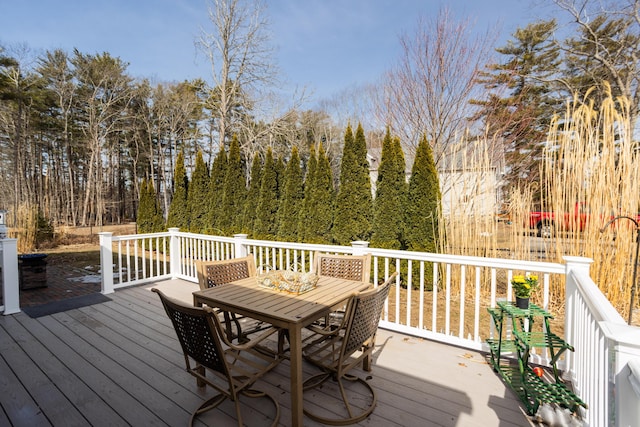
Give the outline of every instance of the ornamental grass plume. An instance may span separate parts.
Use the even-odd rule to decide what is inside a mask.
[[[516,297],[521,298],[529,298],[532,292],[536,290],[538,285],[538,276],[534,275],[526,274],[528,275],[516,275],[512,278],[511,283],[514,292]]]

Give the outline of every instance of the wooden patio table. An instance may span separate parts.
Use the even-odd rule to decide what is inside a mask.
[[[229,285],[219,286],[194,292],[194,305],[199,306],[204,304],[263,321],[287,330],[289,335],[290,349],[291,412],[292,418],[291,426],[303,426],[302,331],[304,327],[325,316],[337,305],[356,293],[372,286],[368,283],[325,276],[320,276],[316,289],[298,295],[274,290],[259,286],[255,277],[239,280]]]

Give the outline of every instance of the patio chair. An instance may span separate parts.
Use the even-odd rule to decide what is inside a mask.
[[[186,370],[197,379],[199,388],[209,385],[219,393],[203,402],[190,416],[189,426],[191,426],[198,415],[218,407],[224,400],[229,399],[234,402],[238,425],[243,426],[241,409],[239,399],[241,395],[252,398],[263,398],[270,399],[276,409],[272,426],[278,425],[280,413],[279,405],[271,395],[251,388],[255,382],[278,364],[280,360],[277,355],[271,357],[255,349],[256,345],[276,332],[276,327],[266,330],[246,344],[234,345],[227,338],[219,319],[211,308],[188,306],[163,294],[160,290],[153,287],[152,291],[158,294],[168,316],[171,320],[184,354]],[[205,375],[207,370],[211,372],[212,376]]]
[[[257,275],[255,261],[251,254],[245,257],[235,258],[226,260],[206,261],[196,261],[196,266],[199,285],[201,290],[223,285],[238,280],[250,277],[254,277]],[[250,335],[265,329],[271,326],[262,322],[224,311],[219,311],[222,313],[226,327],[227,338],[231,341],[237,338],[241,342],[246,342]],[[235,325],[236,331],[233,331],[232,324]]]
[[[197,274],[199,285],[201,290],[230,283],[233,281],[256,276],[256,270],[255,261],[252,255],[224,260],[206,261],[196,261]]]
[[[338,255],[322,253],[316,253],[314,257],[315,272],[319,275],[335,277],[366,282],[370,282],[371,262],[371,254],[359,256],[355,255]]]
[[[330,378],[336,381],[347,416],[339,418],[327,417],[312,412],[305,406],[304,413],[312,419],[325,424],[336,425],[354,424],[366,418],[373,410],[377,402],[376,392],[367,381],[350,372],[362,362],[364,368],[366,359],[371,358],[375,342],[375,336],[385,301],[388,295],[391,284],[398,274],[394,272],[383,284],[376,288],[364,291],[350,298],[345,312],[345,316],[339,328],[334,330],[322,330],[305,339],[303,353],[305,359],[321,369],[321,373],[312,376],[304,381],[304,390],[307,391],[322,385]],[[356,382],[364,386],[370,397],[370,403],[363,408],[353,404],[364,402],[366,398],[359,393],[347,391],[343,381]]]
[[[314,271],[319,275],[334,277],[365,282],[370,282],[371,262],[371,254],[361,255],[336,255],[316,252],[314,259]],[[314,327],[320,326],[328,328],[338,325],[344,316],[344,306],[335,307],[329,315],[315,323]]]

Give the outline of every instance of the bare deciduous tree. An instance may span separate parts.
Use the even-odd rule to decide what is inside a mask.
[[[211,75],[215,85],[209,92],[209,101],[207,107],[211,108],[218,136],[218,148],[222,150],[228,142],[233,131],[233,123],[243,110],[250,110],[251,102],[250,95],[260,87],[272,83],[275,75],[275,70],[271,60],[272,49],[269,44],[268,25],[263,3],[259,1],[248,3],[242,0],[211,0],[209,7],[209,19],[212,26],[211,33],[203,29],[196,43],[200,50],[205,54],[211,65]]]
[[[445,151],[447,144],[455,142],[468,126],[467,120],[471,115],[469,101],[477,84],[476,80],[480,71],[487,62],[494,37],[488,30],[483,36],[473,33],[469,21],[455,22],[446,8],[441,10],[433,23],[420,19],[415,34],[401,36],[402,54],[397,65],[383,79],[375,104],[379,121],[390,125],[393,133],[400,136],[407,149],[413,152],[422,134],[426,136],[434,150],[434,158],[437,163]]]

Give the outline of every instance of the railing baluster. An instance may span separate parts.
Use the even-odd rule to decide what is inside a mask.
[[[438,291],[439,293],[438,284],[439,264],[434,262],[432,273],[432,315],[431,330],[433,333],[437,333],[437,320],[438,298]]]
[[[481,273],[482,271],[480,267],[475,267],[475,284],[474,307],[474,327],[473,340],[478,341],[480,338],[480,308],[481,286]]]
[[[412,277],[412,266],[413,268],[412,260],[408,260],[407,265],[407,275],[406,279],[407,287],[406,320],[406,325],[411,326],[412,301],[412,290],[413,286]]]
[[[465,333],[464,329],[465,311],[465,303],[466,281],[466,266],[462,265],[460,275],[460,285],[459,287],[460,291],[459,314],[459,326],[458,337],[464,337]]]
[[[131,246],[132,243],[131,240],[126,240],[125,245],[125,258],[126,262],[127,278],[127,282],[132,281],[134,272],[132,267]]]
[[[117,264],[117,273],[116,275],[118,279],[118,284],[119,284],[123,283],[123,279],[122,258],[122,241],[118,241],[118,245]]]
[[[451,271],[451,264],[447,262],[446,267],[446,272],[445,299],[445,335],[450,335],[450,324],[451,318],[450,320],[451,300],[451,280],[452,276]]]
[[[424,329],[424,302],[425,282],[424,269],[425,261],[419,261],[419,308],[418,329]]]

